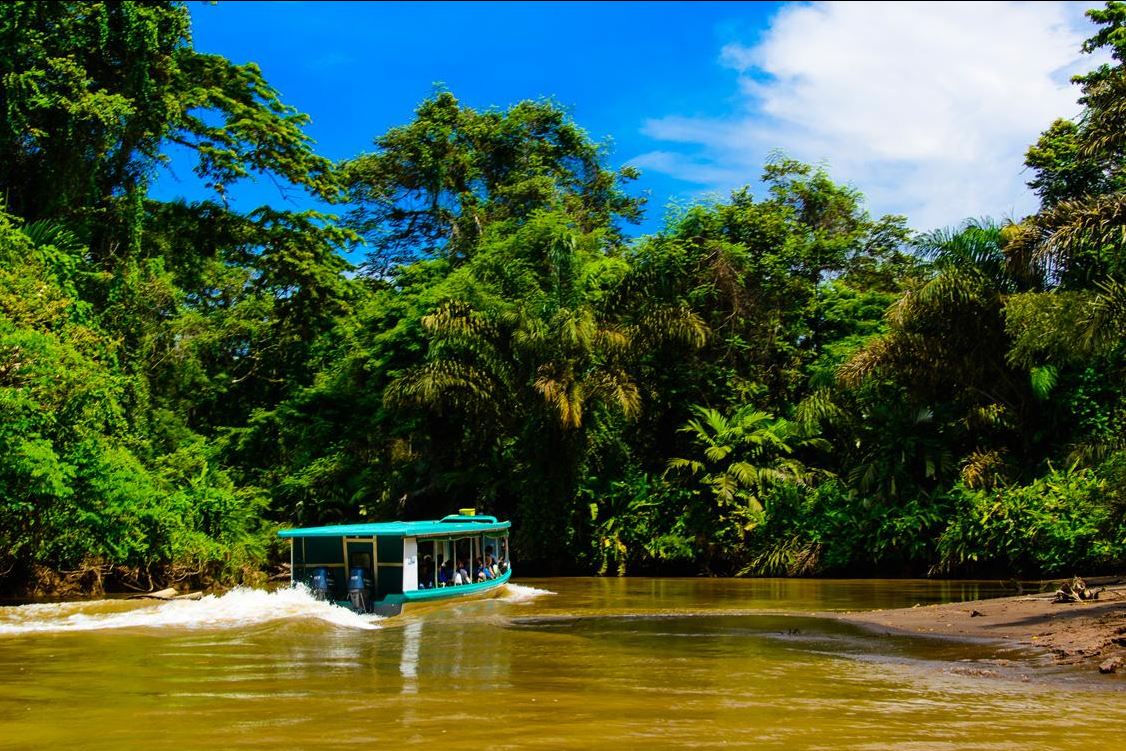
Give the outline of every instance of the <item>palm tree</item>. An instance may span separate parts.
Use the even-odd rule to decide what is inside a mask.
[[[909,410],[927,416],[940,404],[952,422],[946,430],[969,439],[962,451],[969,457],[966,480],[982,474],[986,463],[992,473],[1004,465],[995,459],[1009,449],[1027,453],[1044,418],[1041,401],[1052,384],[1051,373],[1009,357],[1012,339],[1006,325],[1006,304],[1013,296],[1044,289],[1047,271],[1037,260],[1012,251],[1008,243],[1016,230],[986,222],[969,222],[957,231],[939,231],[922,237],[920,247],[932,263],[932,275],[896,300],[887,313],[888,332],[866,343],[837,373],[844,384],[854,388],[870,378],[885,377],[907,389]],[[888,484],[894,476],[881,479],[871,476],[885,459],[865,458],[853,471],[853,479],[871,487]],[[935,454],[931,461],[945,466],[950,458]],[[914,421],[921,428],[930,420]],[[929,440],[916,446],[921,451]]]
[[[773,487],[786,484],[805,485],[814,473],[794,455],[801,450],[829,448],[827,441],[810,435],[795,422],[779,418],[748,405],[740,408],[728,418],[715,409],[699,406],[691,408],[695,416],[680,429],[689,435],[700,452],[698,458],[674,458],[669,461],[667,472],[685,472],[699,479],[700,485],[709,491],[722,521],[737,524],[744,533],[754,528],[762,519],[765,495]]]
[[[1067,156],[1040,170],[1041,176],[1077,172],[1091,177],[1071,186],[1063,200],[1047,200],[1039,213],[1025,221],[1011,243],[1015,251],[1035,259],[1050,270],[1053,284],[1064,289],[1106,292],[1098,288],[1122,282],[1126,272],[1123,250],[1126,244],[1126,71],[1126,5],[1113,1],[1104,9],[1091,9],[1087,15],[1101,27],[1082,47],[1089,54],[1108,47],[1114,60],[1074,79],[1082,88],[1081,102],[1086,108],[1077,126],[1067,122],[1057,123],[1042,137],[1041,143],[1065,130],[1069,133]],[[1081,328],[1099,324],[1098,307],[1096,303],[1088,320],[1081,322]],[[1029,166],[1042,167],[1033,160]]]
[[[596,318],[589,308],[563,309],[544,319],[526,304],[511,313],[499,315],[483,313],[460,301],[448,301],[433,313],[422,318],[423,328],[431,336],[432,359],[400,376],[387,390],[389,403],[410,403],[435,410],[454,409],[503,421],[532,405],[545,408],[558,428],[567,431],[583,428],[585,414],[597,404],[617,410],[630,419],[640,410],[640,391],[623,367],[622,359],[631,344],[628,332]]]
[[[639,326],[605,307],[607,278],[612,281],[616,262],[598,233],[579,234],[563,213],[538,214],[514,233],[496,233],[448,281],[449,296],[420,321],[430,346],[425,361],[403,372],[385,391],[385,403],[417,422],[417,431],[442,443],[462,446],[446,462],[459,469],[490,463],[490,474],[506,478],[497,510],[512,513],[520,520],[522,539],[536,540],[538,554],[563,553],[568,517],[581,513],[575,493],[594,427],[609,420],[635,420],[641,409],[642,393],[631,371],[644,340]],[[480,492],[477,487],[465,486],[464,492]]]
[[[1111,278],[1096,285],[1096,293],[1090,301],[1083,323],[1082,341],[1087,350],[1105,350],[1121,344],[1123,333],[1126,329],[1126,283]]]
[[[895,503],[927,483],[935,484],[948,476],[955,465],[948,443],[949,437],[941,435],[942,426],[937,423],[931,410],[901,403],[867,404],[858,429],[855,443],[857,455],[848,472],[849,485],[865,498],[884,504]]]

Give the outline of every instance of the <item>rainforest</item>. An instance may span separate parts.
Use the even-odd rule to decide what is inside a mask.
[[[473,108],[442,87],[418,103],[413,119],[372,135],[370,149],[340,161],[319,154],[299,113],[269,84],[269,71],[193,48],[189,9],[182,3],[15,2],[0,4],[0,590],[11,594],[88,593],[180,583],[202,586],[262,583],[289,554],[275,539],[280,527],[443,516],[465,506],[513,520],[513,557],[527,574],[790,576],[830,575],[1047,577],[1122,570],[1126,555],[1126,5],[1115,1],[1093,11],[1085,50],[1108,60],[1073,78],[1082,116],[1041,124],[1042,136],[1027,147],[1025,175],[1041,206],[1029,217],[968,218],[956,227],[919,232],[901,216],[872,216],[860,187],[833,180],[832,165],[810,165],[778,152],[732,194],[672,208],[647,206],[637,176],[554,100],[532,99],[497,108]],[[156,200],[149,188],[172,148],[187,152],[212,194],[208,200]],[[227,195],[234,185],[254,179],[272,182],[322,208],[235,210]],[[655,212],[665,217],[657,232],[639,234],[636,223]]]

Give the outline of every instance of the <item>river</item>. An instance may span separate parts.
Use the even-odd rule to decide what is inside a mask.
[[[426,747],[459,751],[505,749],[751,748],[756,749],[1084,749],[1120,748],[1126,727],[1126,698],[1120,679],[1103,680],[1053,665],[1044,655],[996,644],[963,644],[874,634],[818,615],[843,610],[899,607],[1004,594],[995,584],[969,582],[844,580],[612,579],[524,579],[490,599],[458,603],[392,619],[360,617],[297,592],[240,590],[195,602],[103,601],[0,607],[0,749],[329,749]]]

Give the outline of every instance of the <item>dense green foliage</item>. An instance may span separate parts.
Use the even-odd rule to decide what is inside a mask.
[[[859,191],[833,182],[827,172],[779,156],[766,165],[759,185],[673,213],[656,234],[630,241],[626,228],[644,209],[629,188],[636,171],[608,167],[608,153],[550,100],[478,112],[442,91],[420,105],[412,122],[375,137],[373,151],[336,165],[317,155],[302,129],[308,118],[283,104],[258,69],[192,49],[187,9],[178,3],[55,3],[0,5],[0,581],[8,587],[52,586],[60,573],[85,587],[193,577],[200,581],[251,578],[268,562],[276,526],[439,515],[469,504],[515,520],[517,558],[544,571],[804,574],[841,572],[1061,574],[1126,562],[1126,210],[1126,5],[1090,12],[1098,28],[1086,49],[1110,49],[1115,61],[1077,79],[1085,109],[1080,121],[1052,123],[1026,157],[1043,208],[1019,223],[969,222],[957,228],[915,236],[900,217],[870,217]],[[310,211],[233,211],[223,199],[230,184],[257,174],[340,206],[339,217]],[[172,145],[192,150],[215,201],[154,202],[145,188]],[[353,269],[343,253],[363,244],[367,260]]]

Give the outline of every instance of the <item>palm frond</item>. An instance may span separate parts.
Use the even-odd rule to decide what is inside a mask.
[[[991,488],[1003,484],[1006,470],[1006,463],[1004,457],[1004,450],[975,450],[966,458],[961,471],[961,479],[969,488]]]
[[[600,400],[620,410],[627,419],[634,419],[640,414],[642,403],[641,394],[636,384],[625,371],[619,369],[605,368],[599,368],[588,375],[586,379],[587,390],[590,398]]]
[[[1087,111],[1083,124],[1083,138],[1081,146],[1081,154],[1087,158],[1111,157],[1121,154],[1126,147],[1126,73],[1120,67],[1108,70],[1106,75],[1099,81],[1090,83],[1085,95],[1088,105]]]
[[[487,319],[476,311],[469,305],[461,301],[451,300],[441,305],[433,312],[422,317],[421,322],[423,326],[428,332],[440,336],[482,337],[488,334],[490,327]]]
[[[1052,365],[1045,365],[1031,368],[1029,372],[1030,385],[1037,399],[1044,401],[1048,398],[1058,381],[1058,369]]]
[[[724,435],[731,429],[727,420],[719,411],[712,408],[697,406],[692,409],[698,416],[700,421],[691,420],[685,425],[694,425],[696,432],[701,435],[716,436]]]
[[[64,224],[56,220],[48,219],[42,219],[26,224],[21,228],[21,232],[37,247],[52,246],[60,250],[71,252],[81,248],[82,244],[77,235]]]
[[[675,470],[685,470],[694,475],[698,474],[704,470],[704,465],[697,461],[681,458],[674,458],[669,460],[666,469],[666,473]]]
[[[702,347],[711,331],[701,316],[685,305],[676,306],[663,306],[651,309],[644,314],[638,324],[639,339],[651,347],[666,343],[675,343],[694,348]]]
[[[846,413],[834,399],[833,390],[828,388],[820,388],[811,393],[799,403],[795,411],[795,417],[804,430],[811,430],[822,424],[835,424],[845,419]]]
[[[709,445],[704,449],[704,454],[707,459],[712,462],[720,462],[730,454],[733,449],[731,445]]]
[[[550,363],[541,367],[534,383],[534,388],[542,395],[544,399],[556,412],[561,426],[565,429],[572,429],[580,427],[582,423],[584,393],[581,385],[574,380],[569,367],[555,363]]]
[[[1093,350],[1114,345],[1120,342],[1126,329],[1126,284],[1114,279],[1108,279],[1096,285],[1098,291],[1090,303],[1083,324],[1082,340],[1086,349]]]
[[[727,469],[727,474],[739,485],[749,488],[755,488],[760,487],[760,469],[749,463],[744,461],[731,462]]]
[[[850,358],[838,367],[837,376],[841,383],[847,387],[854,388],[858,386],[866,379],[888,364],[896,342],[889,334],[871,339],[865,344]]]
[[[1095,247],[1104,245],[1123,246],[1126,242],[1126,192],[1115,192],[1105,195],[1061,202],[1039,220],[1046,228],[1046,237],[1038,248],[1037,257],[1052,261],[1058,267],[1065,268],[1073,253],[1085,247]]]
[[[495,411],[498,405],[505,401],[506,395],[487,373],[465,363],[451,360],[439,360],[425,363],[407,371],[389,385],[384,396],[385,403],[396,406],[411,405],[437,410],[449,407],[459,408],[472,412]]]

